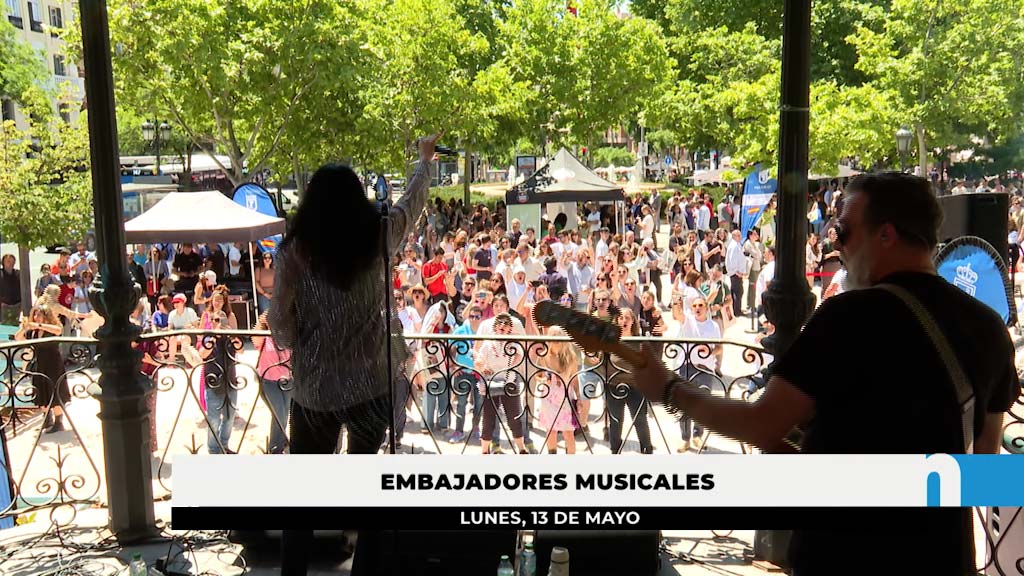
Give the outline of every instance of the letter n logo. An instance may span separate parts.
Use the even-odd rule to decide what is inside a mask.
[[[927,456],[925,461],[927,474],[926,488],[927,498],[927,507],[959,507],[961,502],[961,471],[958,462],[951,456],[947,454],[933,454]]]

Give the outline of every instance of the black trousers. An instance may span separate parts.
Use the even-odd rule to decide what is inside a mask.
[[[663,293],[661,275],[660,270],[654,269],[650,269],[648,272],[651,282],[655,286],[657,296],[656,305],[661,306],[663,303]]]
[[[743,290],[743,278],[737,274],[735,274],[730,276],[731,291],[732,297],[732,305],[734,316],[737,317],[741,315]]]
[[[623,443],[622,432],[625,411],[627,406],[632,416],[640,445],[644,453],[650,452],[653,446],[651,439],[647,416],[648,409],[646,399],[635,389],[624,384],[610,383],[606,388],[605,398],[609,417],[609,436],[610,446],[613,453],[618,453]]]
[[[349,433],[348,454],[376,454],[381,446],[388,426],[394,420],[389,405],[390,399],[385,395],[349,408],[328,412],[307,409],[294,402],[291,406],[290,418],[291,440],[291,454],[330,454],[336,452],[342,427],[346,427]],[[313,530],[286,530],[282,532],[281,576],[303,576],[307,574],[308,562],[307,558],[313,535]]]

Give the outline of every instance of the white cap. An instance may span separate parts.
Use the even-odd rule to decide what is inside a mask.
[[[202,275],[212,284],[216,284],[217,280],[216,274],[213,270],[208,270]]]
[[[526,273],[525,269],[521,264],[517,264],[513,269],[513,275],[521,273],[525,274]]]
[[[653,247],[654,243],[652,239],[651,238],[647,238],[643,240],[642,245],[645,247]]]

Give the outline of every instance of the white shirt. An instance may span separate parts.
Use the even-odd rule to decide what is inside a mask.
[[[742,246],[737,240],[731,239],[727,247],[725,263],[726,265],[726,272],[728,276],[746,274],[746,258],[743,253]]]
[[[648,214],[649,215],[644,216],[641,223],[641,241],[649,238],[653,238],[654,230],[655,226],[654,219],[652,215]]]
[[[698,209],[697,215],[697,228],[702,231],[706,231],[710,229],[710,224],[711,212],[705,203],[701,203]]]
[[[525,281],[523,284],[518,284],[513,280],[506,283],[506,288],[507,296],[512,307],[516,307],[520,299],[528,290],[528,285]]]
[[[526,262],[519,258],[517,258],[517,264],[522,266],[526,273],[526,278],[527,282],[531,282],[537,280],[541,274],[543,274],[545,270],[543,265],[537,258],[527,257]]]
[[[507,264],[502,259],[495,268],[494,274],[502,276],[505,282],[506,288],[512,280],[512,273],[513,267]]]
[[[755,285],[756,305],[760,306],[762,302],[762,296],[767,288],[769,283],[773,280],[775,268],[775,261],[767,262],[762,268]]]
[[[233,245],[229,245],[227,250],[224,251],[227,256],[229,270],[229,274],[233,276],[239,275],[241,271],[241,252]]]
[[[586,219],[590,233],[599,230],[601,222],[601,217],[600,212],[596,210],[588,214]]]
[[[569,268],[568,281],[568,285],[570,292],[575,298],[578,303],[588,303],[589,294],[583,294],[582,289],[588,287],[591,291],[595,286],[595,277],[593,269],[589,264],[580,268],[577,262],[572,262]]]
[[[601,258],[607,256],[609,249],[608,245],[603,239],[599,239],[596,245],[595,252],[595,258]]]
[[[709,317],[703,322],[698,322],[694,316],[687,316],[680,330],[682,338],[707,340],[721,338],[721,332],[716,322]],[[709,351],[707,345],[688,344],[690,359],[693,365],[701,367],[713,372],[716,367],[716,356]]]
[[[421,318],[415,307],[406,305],[403,309],[398,312],[398,317],[402,324],[403,328],[403,334],[407,335],[416,333],[416,324],[421,323]]]
[[[182,330],[187,328],[191,325],[197,323],[199,319],[195,311],[195,310],[186,306],[181,314],[175,309],[170,312],[168,316],[168,325],[171,330]]]
[[[450,309],[447,310],[447,314],[443,320],[441,317],[441,306],[442,302],[438,302],[431,306],[424,315],[420,330],[421,333],[428,334],[434,333],[435,324],[446,323],[449,327],[450,331],[453,331],[457,325],[456,320]]]
[[[95,259],[93,255],[87,252],[84,256],[75,251],[68,259],[68,265],[73,274],[78,274],[88,269],[88,261]],[[84,262],[86,265],[79,265]]]

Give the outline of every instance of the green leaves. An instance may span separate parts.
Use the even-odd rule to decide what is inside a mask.
[[[985,0],[946,2],[939,0],[893,0],[890,10],[880,27],[859,26],[847,39],[856,47],[858,58],[857,67],[877,89],[892,95],[891,103],[909,125],[923,127],[928,137],[946,146],[971,146],[972,137],[988,137],[999,142],[1020,132],[1024,97],[1022,82],[1022,49],[1024,45],[1024,1],[997,2]]]
[[[81,238],[92,225],[91,182],[89,175],[89,146],[86,116],[84,112],[74,124],[33,122],[29,130],[20,131],[13,121],[4,121],[0,134],[0,215],[0,230],[6,240],[23,246],[32,247],[64,243],[71,238]]]

